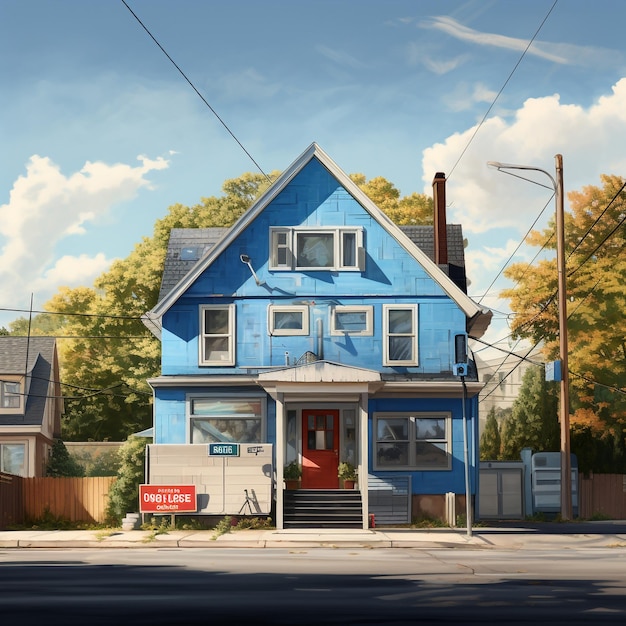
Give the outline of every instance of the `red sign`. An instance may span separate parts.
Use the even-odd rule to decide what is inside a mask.
[[[170,513],[197,512],[196,488],[195,485],[156,485],[144,484],[140,486],[140,513]]]

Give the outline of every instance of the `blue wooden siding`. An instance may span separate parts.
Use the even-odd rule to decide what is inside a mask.
[[[368,439],[370,445],[368,473],[382,478],[399,474],[411,476],[412,494],[440,494],[448,492],[465,493],[464,435],[463,429],[462,401],[458,399],[439,399],[431,398],[421,399],[404,398],[402,399],[377,399],[369,401]],[[451,449],[452,461],[450,470],[426,471],[388,471],[374,470],[375,448],[375,434],[373,430],[373,414],[381,412],[426,412],[450,412],[452,416],[452,445]],[[468,442],[470,473],[470,491],[475,494],[478,466],[475,453],[477,438],[476,428],[478,411],[477,397],[468,400],[466,411],[468,419]]]
[[[321,327],[323,359],[383,371],[407,371],[426,374],[435,374],[452,371],[453,335],[465,331],[465,315],[415,259],[376,222],[364,208],[346,192],[315,158],[295,177],[287,187],[236,239],[193,284],[163,318],[162,349],[162,374],[236,373],[239,369],[285,365],[287,352],[291,364],[308,351],[318,354],[320,343],[318,335]],[[269,271],[270,226],[360,226],[364,228],[365,271]],[[419,307],[419,366],[414,368],[382,368],[383,320],[382,305],[386,303],[417,303]],[[199,306],[203,304],[236,304],[236,367],[199,367],[198,360]],[[374,307],[374,336],[330,336],[330,310],[333,304],[352,305],[370,305]],[[268,332],[268,306],[304,302],[310,307],[309,336],[270,336]],[[249,256],[262,285],[256,284],[247,266],[240,261],[241,253]]]

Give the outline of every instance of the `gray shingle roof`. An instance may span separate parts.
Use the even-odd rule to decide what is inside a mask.
[[[231,229],[227,228],[201,228],[175,228],[171,230],[158,300],[160,302],[207,252],[212,247]]]
[[[434,261],[434,226],[403,226],[399,227],[430,259]],[[447,224],[448,263],[461,267],[465,267],[464,252],[464,246],[462,228],[460,224]]]
[[[178,283],[189,271],[230,229],[214,227],[201,229],[197,228],[176,228],[171,230],[165,261],[163,274],[158,301],[160,302]],[[400,229],[434,262],[434,226],[400,226]],[[448,254],[449,264],[461,268],[465,267],[463,238],[461,225],[455,224],[447,224]]]
[[[25,412],[21,414],[14,414],[0,415],[0,425],[41,425],[43,421],[49,382],[52,377],[56,339],[52,337],[22,337],[0,336],[0,379],[3,374],[30,374],[32,378],[27,399]]]

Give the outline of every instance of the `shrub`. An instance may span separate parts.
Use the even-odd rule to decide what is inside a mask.
[[[108,523],[119,525],[127,512],[139,512],[139,485],[144,482],[145,449],[148,442],[147,438],[131,436],[120,448],[118,452],[120,465],[117,475],[117,479],[110,488],[106,513]]]

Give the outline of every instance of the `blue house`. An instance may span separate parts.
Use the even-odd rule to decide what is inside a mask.
[[[492,314],[466,295],[461,226],[445,224],[445,176],[434,177],[435,227],[399,227],[383,214],[315,142],[275,181],[265,194],[229,229],[174,229],[171,234],[158,304],[144,316],[145,325],[162,339],[162,372],[149,382],[154,390],[154,448],[176,445],[200,448],[205,457],[208,444],[231,443],[271,447],[271,478],[277,527],[351,525],[366,528],[371,520],[403,523],[421,515],[444,517],[452,493],[455,506],[464,506],[468,475],[471,495],[475,497],[478,474],[477,395],[481,388],[472,359],[462,365],[467,334],[479,338],[489,326]],[[293,461],[302,469],[300,488],[292,493],[283,488],[284,467]],[[344,461],[357,467],[357,489],[344,489],[336,468]],[[220,505],[222,513],[237,513],[239,502]],[[322,513],[328,496],[335,496],[328,515]],[[340,512],[355,509],[352,519]]]

